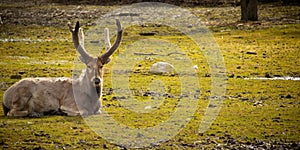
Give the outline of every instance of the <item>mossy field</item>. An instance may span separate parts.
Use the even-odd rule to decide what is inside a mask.
[[[129,81],[130,95],[119,96],[114,93],[113,81],[117,74],[113,72],[114,66],[118,60],[117,56],[126,50],[126,45],[141,39],[157,39],[171,42],[181,48],[190,59],[192,64],[199,66],[195,71],[199,82],[196,111],[188,119],[187,123],[174,137],[153,143],[142,149],[300,149],[300,80],[258,80],[257,77],[300,77],[300,25],[300,6],[282,6],[278,3],[259,5],[259,21],[245,23],[239,21],[240,8],[228,6],[215,8],[211,7],[201,7],[185,8],[204,21],[212,33],[214,39],[218,45],[224,59],[226,74],[226,92],[224,96],[220,111],[210,127],[203,133],[198,132],[207,108],[212,107],[210,103],[212,91],[212,78],[209,67],[201,50],[193,46],[186,36],[176,33],[173,29],[166,26],[149,25],[145,26],[132,26],[125,29],[123,40],[118,50],[112,57],[112,62],[105,66],[104,72],[103,109],[116,121],[129,128],[144,129],[157,126],[170,118],[178,106],[180,99],[180,79],[178,74],[156,74],[148,73],[151,65],[161,60],[152,55],[141,56],[142,59],[129,71]],[[13,3],[9,1],[2,1],[0,5],[1,22],[0,27],[0,60],[0,102],[2,102],[4,93],[9,87],[21,79],[28,77],[72,77],[78,54],[73,47],[68,27],[67,22],[81,21],[84,29],[89,30],[98,17],[120,6],[68,5],[47,3],[38,5],[26,1]],[[39,118],[21,118],[4,116],[2,106],[0,112],[0,148],[5,149],[132,149],[135,145],[124,145],[113,142],[94,132],[86,122],[86,119],[98,116],[79,117],[65,116],[46,116]],[[158,107],[154,107],[143,113],[134,112],[124,107],[122,101],[133,97],[142,103],[154,101],[156,97],[152,98],[149,83],[154,80],[159,80],[165,94],[159,96],[163,100]],[[116,127],[104,126],[107,132]],[[153,35],[145,36],[141,33],[153,33]],[[125,134],[115,138],[127,138]],[[160,48],[158,44],[157,47],[148,47],[148,49]],[[163,129],[160,134],[168,133]],[[138,140],[131,143],[139,143]]]

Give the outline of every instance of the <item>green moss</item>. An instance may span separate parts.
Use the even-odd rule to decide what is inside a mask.
[[[299,71],[300,69],[298,65],[296,65],[298,62],[298,56],[300,55],[298,50],[300,46],[298,41],[300,37],[299,36],[299,25],[286,25],[282,26],[271,27],[267,29],[251,31],[236,31],[223,33],[219,33],[215,34],[217,42],[222,50],[225,59],[226,65],[226,69],[228,73],[233,73],[237,76],[263,76],[267,73],[272,75],[287,76],[299,76]],[[253,52],[257,54],[247,54],[247,52]]]
[[[210,74],[209,67],[200,49],[193,45],[187,37],[179,34],[170,34],[174,30],[167,27],[151,27],[147,28],[134,26],[127,30],[122,44],[117,55],[126,49],[126,45],[131,44],[135,41],[148,38],[139,35],[140,32],[157,32],[154,38],[165,40],[177,45],[190,57],[193,64],[198,65],[199,69],[196,72],[198,76],[200,87],[200,95],[196,113],[191,117],[191,121],[173,138],[157,147],[159,149],[163,147],[167,149],[184,144],[192,145],[198,142],[204,142],[209,138],[217,143],[224,143],[231,137],[238,141],[244,142],[257,140],[272,141],[299,142],[299,122],[300,115],[299,111],[300,81],[294,81],[244,80],[236,77],[248,77],[265,76],[265,74],[284,76],[300,76],[299,57],[299,37],[299,23],[289,25],[280,25],[262,29],[248,31],[240,30],[213,33],[224,57],[228,76],[233,74],[235,76],[227,80],[226,88],[227,92],[220,113],[208,131],[202,135],[198,133],[198,129],[208,105],[211,92],[211,78],[206,74]],[[8,87],[19,80],[12,79],[12,75],[18,75],[22,78],[39,76],[48,77],[71,77],[76,53],[70,41],[70,36],[67,29],[62,29],[49,27],[12,25],[14,26],[1,26],[0,37],[8,39],[31,39],[27,41],[7,42],[1,42],[0,83],[5,83]],[[54,116],[35,119],[29,118],[13,118],[0,116],[0,139],[1,147],[11,149],[32,149],[38,147],[53,149],[82,149],[86,148],[95,149],[107,148],[112,149],[120,147],[107,141],[92,131],[81,117],[68,117]],[[150,65],[161,60],[157,59],[151,59],[147,57],[133,66],[129,79],[129,89],[133,92],[124,99],[134,98],[140,102],[148,102],[152,100],[150,96],[143,95],[150,91],[149,84],[155,80],[160,80],[165,86],[164,90],[173,97],[163,97],[163,102],[153,111],[145,113],[137,113],[125,108],[115,95],[108,92],[112,87],[111,77],[114,61],[118,59],[116,54],[111,63],[106,66],[104,78],[104,108],[113,118],[127,126],[135,128],[145,128],[157,125],[171,116],[178,104],[181,87],[179,76],[175,73],[170,75],[155,75],[148,73]],[[3,94],[7,87],[3,86],[0,91],[0,101],[2,101]],[[212,148],[217,145],[210,144],[205,148]],[[150,47],[155,50],[160,47]],[[0,109],[2,115],[4,110]],[[287,98],[288,94],[292,98]]]

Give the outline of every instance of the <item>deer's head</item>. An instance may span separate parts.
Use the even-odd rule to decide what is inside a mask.
[[[70,24],[69,23],[69,28],[72,34],[72,37],[74,46],[79,53],[80,55],[80,59],[85,65],[86,63],[86,73],[85,75],[90,82],[96,87],[101,87],[100,85],[102,84],[103,78],[103,69],[102,69],[104,65],[110,62],[110,58],[109,58],[117,49],[120,44],[122,38],[122,34],[123,30],[119,20],[117,18],[116,23],[118,28],[117,37],[117,38],[115,42],[111,47],[109,35],[109,31],[106,27],[104,31],[104,33],[106,46],[106,51],[104,54],[100,55],[97,57],[93,57],[85,50],[84,45],[84,36],[82,28],[80,28],[79,22],[77,22],[74,29],[72,28]]]

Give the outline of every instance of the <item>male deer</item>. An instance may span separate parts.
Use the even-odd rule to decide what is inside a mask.
[[[8,116],[18,116],[23,117],[25,116],[38,117],[51,114],[64,115],[69,115],[73,116],[78,115],[88,115],[100,113],[100,109],[102,106],[102,102],[101,98],[103,85],[103,65],[107,64],[110,60],[110,56],[115,52],[121,42],[123,29],[118,19],[116,22],[118,28],[117,37],[115,42],[112,47],[109,40],[109,30],[105,28],[105,36],[106,52],[102,55],[95,58],[90,55],[84,48],[84,37],[83,32],[79,25],[78,21],[74,30],[69,24],[69,28],[71,32],[74,46],[80,55],[80,60],[87,66],[80,79],[62,78],[25,78],[16,83],[5,92],[2,104],[3,106],[4,114]]]

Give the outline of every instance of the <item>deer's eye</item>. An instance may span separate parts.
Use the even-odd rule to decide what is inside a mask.
[[[87,68],[90,69],[93,67],[91,65],[87,65]]]
[[[103,68],[103,65],[98,67],[101,69]]]

